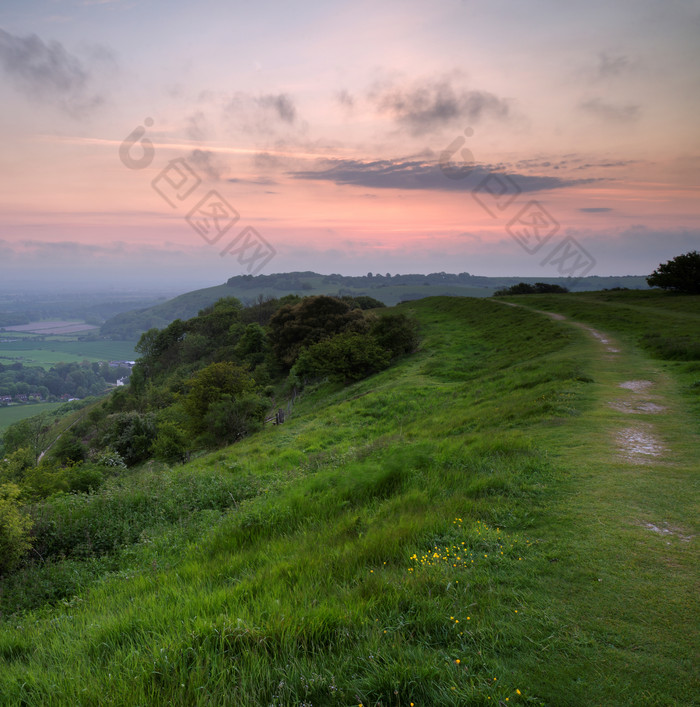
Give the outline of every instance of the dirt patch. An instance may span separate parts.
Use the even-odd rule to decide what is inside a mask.
[[[631,390],[635,392],[639,392],[643,391],[647,389],[653,385],[652,381],[646,380],[634,380],[632,381],[627,381],[619,384],[619,387],[627,390]]]
[[[24,325],[18,325],[5,327],[7,331],[41,334],[43,335],[68,334],[98,329],[98,326],[90,325],[81,322],[73,321],[54,320],[48,321],[36,322]]]
[[[664,524],[662,528],[650,522],[646,522],[641,525],[651,531],[663,536],[674,536],[679,538],[683,542],[689,542],[696,536],[692,535],[687,535],[678,528]]]
[[[650,427],[635,427],[620,430],[617,434],[617,441],[620,452],[624,460],[630,463],[639,464],[649,463],[662,454],[665,450],[664,446],[652,435]]]
[[[580,327],[587,331],[596,339],[601,343],[605,345],[607,350],[612,353],[619,353],[620,350],[617,347],[613,346],[611,340],[599,331],[584,325]]]
[[[567,320],[565,316],[557,313],[544,311],[545,310],[532,310],[534,311],[545,315],[553,319],[558,321],[562,321]]]
[[[648,402],[632,403],[620,400],[616,400],[608,403],[609,406],[620,412],[636,414],[657,414],[666,410],[665,407],[652,402]]]

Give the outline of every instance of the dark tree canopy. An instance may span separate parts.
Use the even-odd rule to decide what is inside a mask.
[[[270,337],[273,351],[280,362],[289,368],[294,364],[302,348],[339,333],[352,330],[356,331],[366,329],[365,320],[361,309],[352,309],[350,305],[336,298],[322,295],[306,298],[297,304],[282,306],[270,320]]]
[[[555,284],[538,282],[533,285],[525,282],[521,282],[507,288],[500,289],[494,292],[494,296],[516,295],[523,294],[548,294],[567,293],[569,290],[565,287]]]
[[[700,252],[692,251],[685,254],[680,255],[658,266],[656,270],[646,279],[650,287],[656,287],[685,294],[700,294]]]

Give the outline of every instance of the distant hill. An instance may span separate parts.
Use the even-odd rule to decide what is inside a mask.
[[[281,297],[287,294],[309,295],[320,294],[357,296],[368,295],[381,301],[389,307],[401,302],[442,295],[455,296],[488,297],[496,290],[514,285],[520,282],[558,284],[574,291],[589,291],[616,288],[647,289],[645,276],[588,277],[576,280],[568,278],[522,277],[489,277],[473,275],[466,272],[453,274],[443,272],[427,274],[369,274],[364,276],[324,275],[309,271],[262,275],[243,275],[232,277],[224,284],[189,292],[151,307],[120,313],[106,321],[101,328],[102,335],[115,339],[133,340],[152,327],[163,328],[176,319],[189,319],[222,297],[236,297],[246,305],[260,298]]]

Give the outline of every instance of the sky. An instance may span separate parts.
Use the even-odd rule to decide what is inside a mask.
[[[551,0],[385,0],[274,2],[147,0],[2,0],[0,16],[0,289],[101,288],[187,289],[221,283],[231,276],[302,270],[340,274],[457,272],[532,277],[649,274],[659,263],[700,246],[700,2],[676,0],[559,1]]]

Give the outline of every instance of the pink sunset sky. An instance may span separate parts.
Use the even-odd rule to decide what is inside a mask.
[[[700,246],[700,5],[696,2],[649,0],[573,3],[539,0],[355,2],[186,2],[158,0],[5,0],[0,8],[0,89],[2,93],[0,171],[0,287],[147,286],[184,289],[215,284],[249,270],[235,257],[219,255],[248,226],[274,253],[260,273],[302,270],[341,274],[459,272],[487,275],[558,276],[555,268],[542,264],[544,249],[532,254],[509,233],[509,222],[532,199],[560,226],[549,244],[569,236],[596,260],[590,275],[648,274],[660,262]],[[184,217],[211,190],[240,216],[227,232],[206,239]],[[188,165],[198,187],[180,200],[190,185],[172,186],[174,206],[153,188],[173,160]],[[140,169],[131,169],[120,156],[120,145],[139,127],[154,151]],[[496,178],[519,192],[498,202],[483,189]],[[455,145],[453,163],[446,169],[446,153]],[[135,160],[145,153],[137,144],[129,153]]]

